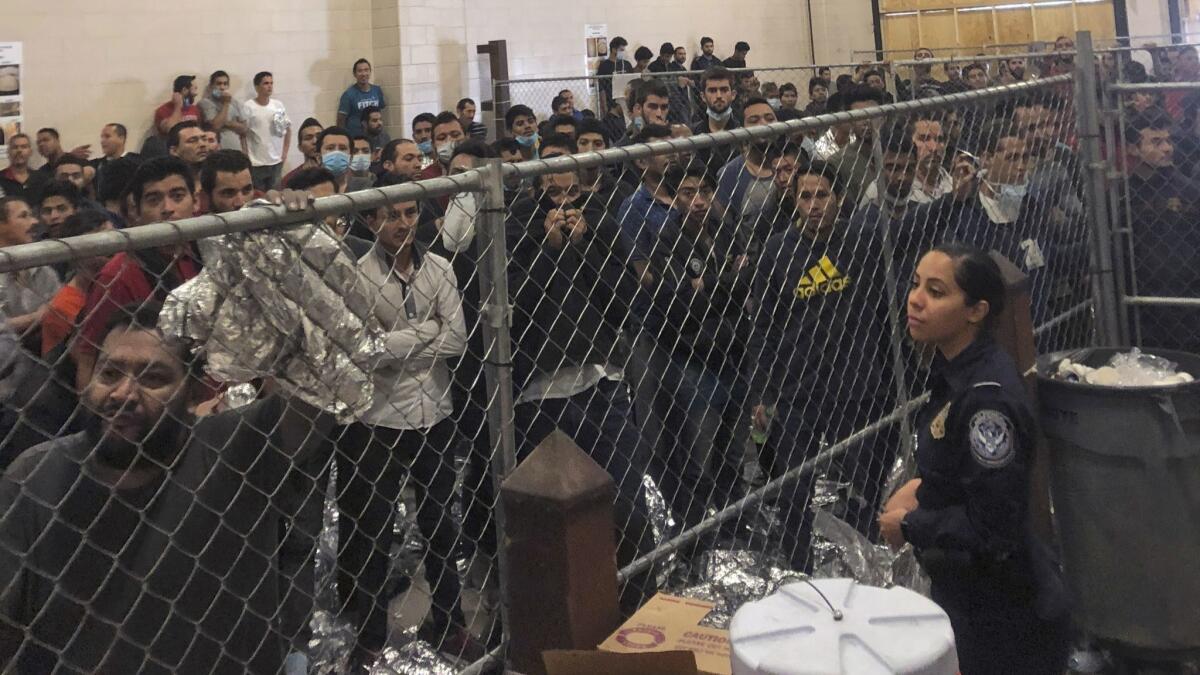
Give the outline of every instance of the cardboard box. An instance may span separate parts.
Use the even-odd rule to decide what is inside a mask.
[[[695,656],[692,652],[684,651],[659,652],[635,654],[621,654],[599,651],[562,651],[544,651],[543,659],[547,675],[697,675]]]
[[[626,654],[686,650],[695,654],[696,670],[700,675],[731,675],[731,663],[728,631],[697,625],[715,607],[712,603],[659,593],[641,608],[598,648],[603,651]]]

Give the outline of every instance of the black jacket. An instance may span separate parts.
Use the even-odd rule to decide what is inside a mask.
[[[738,260],[746,252],[731,233],[732,228],[721,228],[718,223],[711,223],[702,237],[673,224],[661,232],[651,252],[649,263],[655,282],[647,325],[656,343],[682,356],[701,359],[714,371],[736,375],[744,353],[751,320],[743,308],[751,290],[752,268],[748,262],[738,270]],[[702,279],[703,289],[696,291],[692,279]]]
[[[638,286],[624,264],[628,254],[620,244],[620,228],[598,205],[588,204],[582,208],[588,231],[579,242],[565,241],[561,249],[552,246],[545,235],[544,224],[547,212],[540,203],[526,198],[513,203],[507,223],[508,271],[509,295],[513,305],[512,331],[514,384],[520,390],[534,375],[552,373],[564,367],[625,362],[620,335]]]

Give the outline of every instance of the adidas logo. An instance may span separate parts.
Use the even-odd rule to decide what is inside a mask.
[[[810,268],[806,274],[802,275],[795,289],[795,296],[800,299],[809,299],[818,294],[827,294],[842,291],[850,285],[852,278],[843,275],[826,255],[821,257],[817,264]]]

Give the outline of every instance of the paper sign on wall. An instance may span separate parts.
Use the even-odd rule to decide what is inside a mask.
[[[22,42],[0,42],[0,160],[7,160],[7,142],[13,135],[22,132],[22,91],[23,87],[22,56]]]

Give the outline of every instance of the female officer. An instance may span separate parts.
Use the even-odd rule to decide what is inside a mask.
[[[962,675],[990,674],[1059,675],[1065,671],[1067,650],[1066,617],[1047,609],[1051,588],[1048,562],[1027,528],[1028,475],[1035,443],[1035,424],[1019,372],[1010,357],[990,339],[989,328],[1004,302],[1004,285],[997,263],[978,249],[952,243],[936,247],[920,259],[908,298],[908,328],[913,339],[937,348],[929,401],[918,416],[918,478],[903,487],[888,503],[880,520],[881,533],[894,548],[910,542],[931,579],[933,599],[949,614],[955,636]]]

